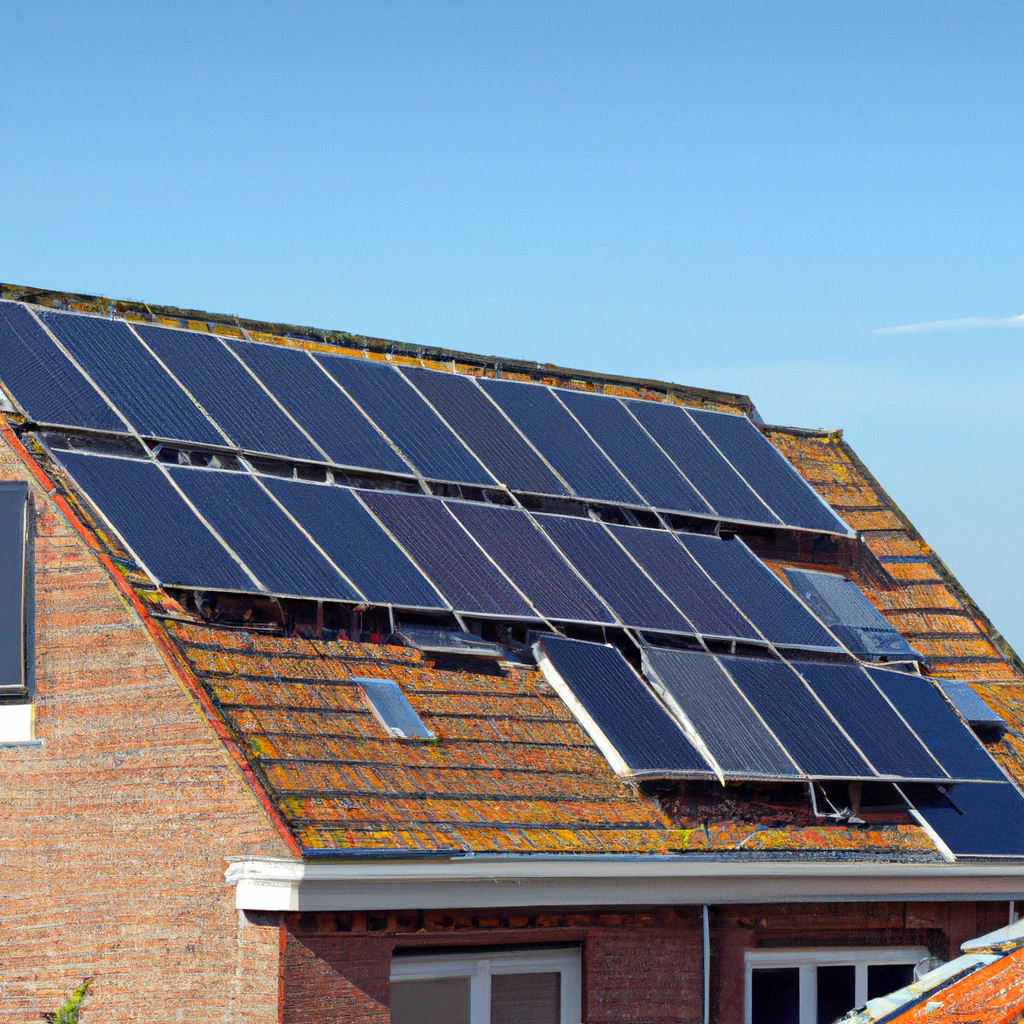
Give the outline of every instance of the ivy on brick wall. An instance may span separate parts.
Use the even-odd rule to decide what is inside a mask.
[[[49,1024],[78,1024],[83,1000],[93,980],[91,978],[85,980],[74,992],[69,1000],[58,1010],[54,1013],[48,1013],[44,1015],[44,1020]]]

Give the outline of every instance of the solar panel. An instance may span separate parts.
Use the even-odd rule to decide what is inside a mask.
[[[858,665],[831,663],[794,663],[797,669],[879,773],[903,778],[945,780],[947,776],[938,762],[928,752],[911,730],[895,711],[865,672]]]
[[[446,597],[456,611],[485,615],[506,615],[537,620],[539,616],[521,597],[446,509],[443,502],[433,497],[371,491],[359,491],[361,498]]]
[[[422,574],[372,517],[349,489],[325,484],[309,483],[266,477],[263,482],[371,603],[416,608],[445,608],[445,604]]]
[[[370,360],[316,353],[316,360],[387,435],[423,476],[429,479],[490,486],[496,482],[396,369],[389,364]]]
[[[235,446],[247,451],[322,462],[324,458],[217,337],[196,332],[141,325],[136,328],[146,343],[214,420]]]
[[[548,389],[540,385],[486,378],[479,381],[480,385],[505,412],[569,485],[578,497],[635,505],[644,504],[643,500],[588,437],[579,425]]]
[[[738,539],[725,541],[712,537],[689,534],[677,534],[680,541],[707,572],[763,634],[773,643],[783,646],[838,649],[836,642],[771,571]]]
[[[657,701],[619,651],[613,647],[567,639],[552,635],[543,637],[536,647],[544,674],[578,717],[597,745],[620,774],[712,776],[708,766],[674,721]]]
[[[387,441],[305,351],[287,348],[277,345],[227,341],[234,350],[337,465],[409,476],[412,472]]]
[[[590,520],[545,514],[534,517],[549,537],[612,609],[624,624],[638,628],[691,634],[695,630],[649,580],[612,538],[601,523]]]
[[[955,785],[942,794],[935,791],[927,792],[925,787],[915,787],[906,791],[914,807],[956,857],[1024,857],[1024,799],[1013,785],[1005,781],[1001,784],[963,783]]]
[[[330,565],[263,490],[252,475],[244,473],[170,466],[169,471],[173,479],[204,517],[270,593],[282,596],[292,596],[330,600],[359,601],[361,597]]]
[[[30,420],[39,423],[70,426],[106,431],[127,432],[127,427],[106,402],[38,324],[23,304],[0,300],[0,379]]]
[[[608,456],[650,505],[659,509],[707,515],[713,511],[621,403],[615,398],[591,393],[559,389],[556,394]]]
[[[915,658],[919,657],[900,634],[891,626],[855,583],[836,574],[790,568],[783,570],[794,590],[854,654],[865,656],[884,656],[890,658]]]
[[[680,406],[653,401],[623,400],[624,405],[635,419],[647,430],[719,515],[730,520],[778,524],[779,520],[726,461]]]
[[[140,435],[160,438],[186,440],[222,446],[227,441],[137,339],[125,322],[78,314],[43,311],[39,317],[69,351]]]
[[[518,510],[461,502],[449,502],[448,508],[470,532],[541,613],[550,620],[614,623],[614,618],[556,550],[527,514]]]
[[[746,416],[691,409],[688,413],[736,469],[751,485],[784,523],[798,527],[847,534],[849,530],[824,503],[782,455]]]
[[[475,382],[473,378],[453,373],[403,366],[400,370],[425,397],[451,427],[478,456],[496,478],[514,491],[542,494],[567,495],[567,491],[543,461]]]
[[[188,506],[154,462],[58,451],[56,455],[80,489],[111,525],[127,548],[146,569],[158,584],[204,590],[258,592],[259,588]]]
[[[722,656],[720,661],[737,685],[805,774],[813,778],[874,778],[875,773],[821,706],[801,679],[787,664],[775,660]]]
[[[701,634],[708,636],[759,640],[758,634],[706,575],[670,531],[608,526],[614,536],[642,566]]]
[[[689,721],[705,746],[726,776],[747,778],[800,778],[800,772],[714,657],[704,653],[652,647],[642,650],[645,675],[662,686]]]
[[[926,679],[915,674],[882,670],[867,669],[871,677],[953,778],[1004,781],[1005,776],[971,731],[950,708],[934,685]]]

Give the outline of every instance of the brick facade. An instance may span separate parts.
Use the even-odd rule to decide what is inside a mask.
[[[278,1018],[278,930],[255,925],[233,910],[233,891],[224,885],[225,856],[291,854],[226,751],[101,563],[33,480],[36,666],[35,694],[37,746],[0,746],[0,1022],[23,1024],[56,1009],[85,976],[96,978],[83,1015],[89,1021],[224,1021],[275,1024]],[[0,479],[29,479],[23,461],[0,439]]]

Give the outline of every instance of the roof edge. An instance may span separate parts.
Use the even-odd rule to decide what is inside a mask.
[[[288,339],[360,349],[371,352],[444,362],[453,361],[484,370],[513,372],[540,379],[553,377],[590,384],[640,388],[678,399],[684,404],[703,404],[731,406],[751,418],[757,417],[755,407],[748,395],[694,387],[658,380],[597,373],[585,370],[500,356],[469,353],[460,350],[413,344],[336,330],[254,320],[231,315],[165,305],[152,305],[145,302],[25,286],[0,281],[0,298],[45,306],[70,306],[80,311],[107,314],[133,313],[142,317],[167,317],[266,333]]]

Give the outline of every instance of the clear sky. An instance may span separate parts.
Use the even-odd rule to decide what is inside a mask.
[[[1011,3],[550,3],[223,3],[8,4],[0,38],[0,279],[11,282],[179,305],[750,393],[766,422],[845,428],[847,438],[1007,637],[1024,650],[1024,451],[1021,439],[1024,321],[1024,6]]]

